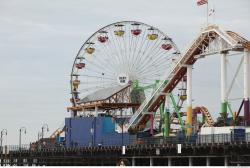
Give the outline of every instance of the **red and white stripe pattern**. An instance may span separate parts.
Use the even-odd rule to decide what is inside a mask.
[[[197,3],[198,6],[203,5],[208,3],[208,0],[198,0]]]

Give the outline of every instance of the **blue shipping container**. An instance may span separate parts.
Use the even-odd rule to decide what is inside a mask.
[[[122,145],[128,145],[129,143],[129,137],[130,137],[128,133],[119,133],[115,132],[115,122],[111,120],[113,119],[110,117],[84,117],[80,118],[65,118],[65,122],[66,130],[65,132],[66,144],[67,147],[75,147],[92,146],[96,146],[100,145],[105,146]]]

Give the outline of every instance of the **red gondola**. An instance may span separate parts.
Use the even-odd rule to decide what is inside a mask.
[[[172,47],[172,45],[170,44],[162,44],[162,48],[165,50],[170,50]]]
[[[135,30],[131,30],[132,34],[136,36],[140,34],[141,33],[141,29],[133,29]]]
[[[98,39],[99,42],[104,43],[108,40],[108,37],[106,36],[99,36]]]
[[[85,67],[85,63],[78,63],[74,66],[76,66],[76,68],[81,69]]]

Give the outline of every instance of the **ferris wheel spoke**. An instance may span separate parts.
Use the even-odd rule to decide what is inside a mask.
[[[144,41],[144,38],[146,34],[146,30],[144,29],[142,30],[143,32],[142,38],[136,38],[136,42],[134,48],[134,53],[133,53],[130,66],[131,70],[134,70],[135,61],[138,56],[138,51],[137,53],[138,48],[137,50],[138,46],[138,43],[139,45],[142,40]]]
[[[133,51],[134,51],[131,56],[132,56],[131,62],[132,64],[129,64],[132,66],[129,68],[133,69],[133,65],[135,58],[137,57],[136,52],[138,47],[138,43],[139,43],[141,38],[135,38],[134,44],[134,48]],[[145,34],[145,31],[143,31],[143,35],[142,36],[146,35]]]
[[[140,69],[140,68],[145,66],[149,63],[155,58],[150,55],[150,54],[155,51],[156,53],[155,49],[158,47],[156,46],[157,47],[153,48],[151,52],[147,53],[144,57],[144,59],[142,59],[137,62],[138,66],[138,69]]]
[[[159,58],[157,59],[159,60],[151,60],[150,63],[151,66],[149,67],[150,66],[145,66],[140,68],[141,70],[137,72],[140,73],[145,73],[145,71],[148,71],[152,69],[150,67],[154,68],[159,64],[164,64],[165,66],[165,62],[167,62],[171,60],[170,58],[166,57],[161,57]],[[147,63],[146,65],[148,65]]]
[[[142,55],[143,57],[143,53],[141,52],[143,47],[145,46],[143,45],[146,45],[146,49],[147,49],[149,44],[149,40],[146,39],[147,35],[146,28],[145,30],[144,28],[142,37],[140,41],[140,46],[139,44],[140,48],[139,47],[138,51],[135,58],[132,62],[133,63],[132,68],[133,69],[135,69],[137,64],[137,60],[139,59],[140,61],[141,57]],[[147,41],[146,43],[144,42]]]
[[[100,71],[101,69],[104,73],[104,71],[110,73],[110,74],[114,74],[114,70],[109,67],[111,66],[107,66],[105,67],[104,65],[100,65],[100,63],[94,63],[91,61],[86,59],[86,64],[87,62],[93,65],[93,68],[100,68]]]
[[[129,39],[131,39],[130,46],[128,61],[129,62],[128,64],[129,68],[128,66],[129,71],[132,71],[132,63],[135,50],[138,40],[141,36],[141,34],[137,36],[136,36],[131,33],[129,33],[131,38]],[[138,29],[142,30],[141,29],[141,25],[137,27],[139,28]]]
[[[122,65],[122,57],[123,57],[122,55],[117,48],[118,47],[114,44],[117,43],[113,40],[111,44],[110,42],[110,47],[109,45],[104,47],[108,48],[106,49],[110,51],[115,51],[115,59],[113,60],[116,60],[114,67],[117,67],[115,71],[118,72],[116,71],[121,71],[122,69],[122,67],[118,65]],[[110,34],[110,39],[113,39],[113,34],[111,36]],[[113,55],[112,53],[111,55]],[[119,69],[121,70],[118,70]]]
[[[83,73],[78,73],[79,76],[81,76],[85,74],[90,74],[101,77],[107,77],[114,78],[114,75],[107,73],[105,72],[107,71],[96,71],[95,69],[89,68],[87,70],[87,67]]]
[[[101,70],[100,68],[100,70],[95,67],[89,66],[88,66],[84,69],[83,73],[89,73],[87,72],[91,73],[95,73],[93,74],[104,76],[102,75],[109,76],[113,76],[111,77],[115,76],[115,73],[114,72],[110,73],[110,71],[105,70],[107,69],[103,69]],[[81,73],[76,73],[79,74],[83,74]]]
[[[101,78],[98,82],[98,80],[85,82],[81,82],[81,87],[79,88],[85,87],[83,86],[94,85],[98,83],[100,83],[98,85],[102,86],[104,84],[109,84],[111,82],[115,82],[113,81],[102,81]]]
[[[114,63],[113,62],[113,67],[116,67],[116,69],[120,67],[117,67],[118,63],[119,65],[119,59],[117,55],[118,55],[116,50],[114,46],[110,47],[110,45],[113,43],[109,42],[107,43],[109,44],[103,44],[102,47],[106,52],[107,54],[106,61],[113,61]],[[112,35],[109,35],[109,40],[111,36]]]
[[[103,79],[95,80],[97,79],[93,80],[88,80],[90,79],[86,80],[85,82],[81,82],[81,84],[79,88],[82,88],[90,85],[93,86],[100,86],[98,85],[102,86],[106,84],[108,84],[116,82],[116,80],[109,80]]]
[[[142,77],[146,76],[150,76],[152,78],[156,76],[159,77],[161,76],[159,74],[165,71],[163,70],[159,71],[149,72],[147,73],[142,75]],[[158,80],[159,80],[159,79],[158,78]]]
[[[117,47],[119,54],[118,56],[119,60],[119,66],[120,64],[121,69],[120,67],[121,70],[119,71],[124,71],[122,70],[123,66],[122,68],[121,66],[125,64],[124,63],[123,57],[124,55],[123,51],[123,47],[120,42],[120,39],[117,38],[123,38],[121,37],[114,37],[117,42],[118,47]],[[113,36],[112,37],[113,39]]]
[[[162,43],[158,41],[158,43],[156,42],[154,43],[154,47],[155,48],[151,47],[151,51],[145,55],[145,59],[144,60],[140,60],[139,64],[140,62],[140,67],[139,68],[145,65],[145,64],[149,64],[147,63],[151,62],[152,59],[156,59],[150,55],[153,55],[151,54],[155,52],[156,53],[160,51],[161,50],[160,45]]]
[[[140,40],[141,34],[138,36],[131,35],[133,34],[131,33],[130,32],[131,36],[131,48],[129,54],[130,52],[129,65],[129,70],[133,70],[131,68],[131,66],[133,62],[134,53],[137,52],[135,51],[138,40],[139,38]],[[140,26],[138,27],[141,31],[142,30]]]
[[[91,94],[95,91],[93,90],[99,88],[100,89],[104,89],[108,87],[109,86],[111,85],[108,83],[105,84],[101,84],[97,85],[92,86],[94,85],[84,85],[84,89],[83,87],[81,88],[79,88],[79,93],[81,94],[85,94],[85,90],[86,91],[92,92],[87,94]]]
[[[112,67],[111,71],[112,70],[113,72],[117,64],[115,59],[111,58],[113,59],[110,58],[112,55],[113,54],[106,51],[106,47],[102,46],[103,50],[102,51],[103,53],[100,53],[100,56],[103,58],[101,59],[98,58],[104,67],[104,65],[108,66],[106,65],[112,65],[107,67],[109,68]],[[104,52],[106,54],[103,54]]]
[[[80,92],[88,90],[91,90],[99,88],[104,88],[102,89],[107,88],[108,88],[112,86],[118,86],[118,85],[114,83],[110,83],[110,84],[103,85],[102,87],[102,85],[87,87],[78,91]]]
[[[150,57],[147,58],[149,59],[145,59],[145,60],[138,63],[139,64],[138,68],[139,66],[139,69],[143,69],[143,66],[151,64],[154,62],[155,62],[155,60],[163,58],[161,57],[168,58],[168,56],[169,55],[165,54],[165,52],[160,48],[158,48],[157,52],[156,50],[154,55],[153,53]]]
[[[113,54],[109,51],[112,51],[112,48],[111,50],[107,49],[106,45],[104,44],[100,44],[98,43],[97,47],[100,47],[102,52],[101,51],[99,55],[103,57],[104,59],[105,57],[105,63],[102,63],[102,65],[106,65],[107,62],[109,66],[109,64],[113,65],[110,67],[114,67],[114,69],[111,70],[114,71],[114,70],[117,65],[117,61],[116,63],[115,59],[112,58],[111,60],[111,56]]]
[[[122,65],[123,63],[123,59],[122,61],[123,56],[122,52],[122,48],[119,44],[119,40],[117,38],[119,37],[113,37],[115,36],[113,32],[112,32],[110,36],[112,41],[112,43],[111,43],[113,47],[114,47],[117,54],[116,55],[116,56],[118,59],[119,60],[118,65]]]
[[[153,49],[155,45],[158,41],[160,38],[159,36],[156,40],[153,41],[149,40],[147,35],[149,34],[147,34],[144,38],[144,40],[149,42],[149,46],[147,46],[144,50],[144,51],[143,55],[146,56],[147,56],[147,52],[148,54],[151,50],[152,52],[152,48]],[[150,46],[152,47],[149,47]]]
[[[115,68],[111,68],[111,67],[115,67],[116,65],[116,63],[114,59],[110,59],[110,56],[113,55],[109,53],[103,45],[101,45],[101,48],[104,50],[102,50],[103,52],[98,55],[99,57],[96,57],[97,61],[100,61],[103,67],[104,66],[107,64],[110,65],[110,64],[113,66],[106,66],[111,72],[115,72],[114,71]],[[104,62],[100,59],[98,58],[101,57],[103,57],[101,58],[105,61]],[[102,68],[105,69],[105,67]]]
[[[159,80],[161,76],[162,75],[158,75],[164,71],[156,71],[154,72],[150,72],[146,74],[144,74],[141,76],[142,77],[137,79],[142,79],[147,76],[149,76],[151,77],[147,79],[152,79],[158,77],[157,81],[158,80]]]
[[[124,39],[123,37],[123,40],[125,48],[124,61],[126,66],[129,66],[130,53],[131,41],[132,36],[130,32],[131,28],[127,28],[127,27],[126,25],[125,29],[127,33],[125,37]]]
[[[79,76],[90,78],[104,78],[101,76],[87,75],[81,74]],[[105,77],[105,79],[116,80],[112,78],[109,78]]]
[[[155,78],[157,78],[157,80],[161,80],[158,78],[162,76],[160,74],[165,71],[161,70],[161,71],[157,71],[146,74],[141,75],[138,79],[150,79],[148,80]]]

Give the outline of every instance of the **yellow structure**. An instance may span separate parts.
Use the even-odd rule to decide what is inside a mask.
[[[158,38],[158,34],[148,34],[148,39],[151,40],[156,40]]]
[[[95,48],[89,47],[84,50],[89,54],[93,54],[95,50]]]

